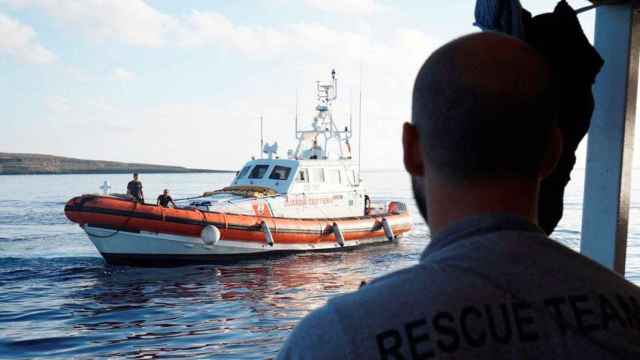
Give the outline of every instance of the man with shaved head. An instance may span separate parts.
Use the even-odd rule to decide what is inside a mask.
[[[550,239],[538,225],[538,196],[541,182],[552,173],[562,154],[562,137],[558,127],[557,97],[552,95],[550,69],[544,57],[526,43],[508,36],[487,32],[465,36],[448,43],[432,54],[422,67],[415,81],[411,124],[405,124],[403,138],[405,167],[412,176],[416,200],[429,225],[432,238],[417,265],[376,279],[356,292],[334,298],[301,321],[288,339],[279,355],[280,359],[424,359],[437,358],[466,359],[640,359],[640,290],[620,276]]]

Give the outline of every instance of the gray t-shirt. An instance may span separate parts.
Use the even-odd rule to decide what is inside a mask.
[[[537,227],[517,217],[492,215],[465,220],[436,235],[422,255],[419,264],[377,279],[355,292],[334,298],[302,320],[291,334],[278,355],[279,359],[612,359],[640,359],[640,289],[608,269],[550,239]]]

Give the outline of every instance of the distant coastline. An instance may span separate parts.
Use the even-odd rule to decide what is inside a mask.
[[[233,170],[208,169],[195,169],[177,166],[173,166],[152,164],[132,163],[109,161],[80,159],[41,154],[17,153],[0,153],[0,175],[44,175],[67,174],[114,174],[131,173],[135,172],[151,174],[156,173],[233,173]]]

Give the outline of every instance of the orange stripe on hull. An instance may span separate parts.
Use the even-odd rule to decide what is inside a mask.
[[[70,200],[65,207],[65,214],[71,221],[81,224],[88,224],[128,231],[143,231],[199,237],[203,227],[208,224],[216,225],[221,233],[221,239],[231,239],[241,241],[264,243],[265,238],[260,225],[263,220],[270,227],[275,243],[298,244],[310,244],[322,242],[335,242],[336,238],[331,227],[334,222],[338,223],[344,234],[344,240],[354,240],[386,236],[381,224],[382,216],[366,216],[350,218],[318,219],[302,219],[267,217],[201,211],[196,209],[176,209],[136,203],[128,200],[103,196],[85,195]],[[393,232],[396,236],[411,230],[411,218],[408,212],[397,214],[389,214],[384,216],[392,227]]]

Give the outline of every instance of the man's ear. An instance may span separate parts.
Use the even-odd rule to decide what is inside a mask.
[[[541,180],[547,177],[552,174],[560,160],[563,150],[563,138],[561,130],[557,127],[553,127],[550,142],[545,155],[540,173],[540,178]]]
[[[418,129],[412,124],[406,121],[403,126],[403,135],[404,165],[409,174],[413,176],[424,176],[424,166],[423,153],[422,155],[423,148],[419,138]]]

